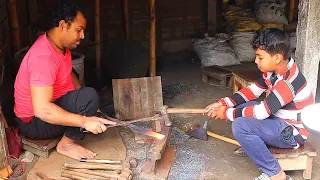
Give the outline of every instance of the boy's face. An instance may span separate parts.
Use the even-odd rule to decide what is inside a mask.
[[[256,57],[255,62],[260,70],[260,71],[265,72],[272,72],[276,71],[278,65],[280,61],[279,54],[275,55],[272,55],[265,51],[266,50],[257,49],[256,52]]]

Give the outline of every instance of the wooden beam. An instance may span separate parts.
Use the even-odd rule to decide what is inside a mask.
[[[100,83],[102,81],[101,68],[101,45],[100,26],[100,0],[95,0],[95,36],[96,54],[96,69],[97,77]]]
[[[156,76],[156,23],[155,6],[155,0],[150,0],[150,76]]]
[[[16,52],[21,49],[20,44],[20,33],[18,17],[17,12],[17,4],[16,0],[10,0],[9,3],[8,8],[9,6],[9,12],[10,16],[9,18],[10,22],[11,38],[11,42],[13,51]]]
[[[39,12],[38,14],[38,0],[28,0],[28,5],[29,19],[31,24],[39,23],[38,22],[38,18],[39,20],[38,16]]]
[[[289,13],[289,19],[288,17],[289,21],[289,24],[292,24],[293,22],[294,13],[295,11],[294,12],[295,8],[295,0],[290,0]]]
[[[207,12],[208,10],[207,17],[207,31],[209,35],[210,36],[214,35],[216,31],[216,22],[217,6],[217,0],[208,0],[208,7]]]
[[[130,33],[129,29],[130,31],[129,24],[129,13],[128,0],[124,0],[124,6],[125,22],[125,30],[126,40],[129,40],[130,38]]]

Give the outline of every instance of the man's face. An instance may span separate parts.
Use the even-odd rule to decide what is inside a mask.
[[[87,22],[85,18],[82,13],[78,12],[77,16],[76,17],[73,22],[69,25],[66,22],[62,31],[62,33],[63,39],[62,39],[64,47],[68,48],[69,49],[73,49],[77,47],[80,43],[83,38],[84,40],[84,31],[86,27]]]
[[[275,57],[279,55],[273,55],[273,56],[264,50],[258,49],[256,51],[256,57],[255,62],[260,70],[260,71],[265,72],[272,72],[276,71],[277,64],[279,63],[277,57]]]

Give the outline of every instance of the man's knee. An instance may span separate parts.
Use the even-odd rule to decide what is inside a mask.
[[[249,131],[248,120],[247,118],[239,117],[241,118],[236,118],[232,123],[232,130],[233,134],[236,138],[240,136],[242,136],[240,135]]]
[[[82,97],[87,98],[88,102],[88,103],[92,103],[96,105],[97,106],[99,106],[99,100],[100,102],[99,97],[97,92],[94,88],[88,87],[84,87],[82,88],[81,88],[79,96]]]

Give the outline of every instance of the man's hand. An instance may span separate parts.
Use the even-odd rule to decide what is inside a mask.
[[[216,111],[221,105],[217,102],[215,103],[213,103],[209,105],[205,108],[205,111],[209,117],[215,118],[216,116]]]
[[[217,119],[226,120],[225,112],[227,109],[227,107],[225,106],[220,106],[216,111],[216,117],[215,118]]]
[[[105,119],[93,116],[91,117],[83,117],[83,127],[87,130],[93,133],[93,134],[97,134],[105,132],[107,130],[107,126],[105,125],[113,125],[117,123],[106,119]]]

